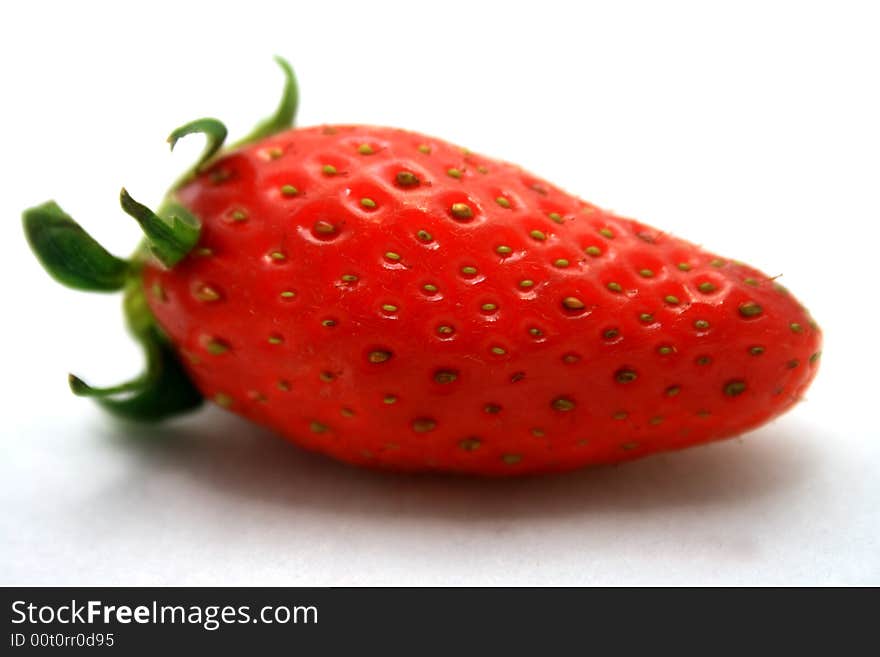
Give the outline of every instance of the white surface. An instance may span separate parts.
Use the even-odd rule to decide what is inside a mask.
[[[604,3],[601,7],[546,0],[540,3],[303,3],[170,4],[6,3],[0,8],[2,239],[2,452],[0,482],[1,584],[880,584],[880,439],[876,402],[878,313],[876,259],[880,201],[880,111],[878,17],[871,3]],[[151,204],[201,148],[196,138],[170,156],[162,139],[172,127],[203,114],[220,116],[239,135],[274,106],[281,81],[270,55],[286,54],[298,69],[303,95],[300,123],[369,122],[417,129],[517,162],[591,200],[775,272],[809,306],[827,333],[822,367],[808,401],[774,424],[732,442],[561,477],[502,482],[391,476],[354,470],[308,454],[220,411],[210,411],[152,430],[117,424],[66,390],[67,370],[106,384],[131,375],[139,365],[137,350],[122,333],[116,298],[67,292],[44,276],[26,249],[17,218],[23,208],[53,197],[111,249],[124,253],[137,242],[137,228],[115,205],[120,185]]]

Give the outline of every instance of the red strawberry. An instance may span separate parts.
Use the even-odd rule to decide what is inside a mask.
[[[362,126],[332,126],[285,130],[296,106],[291,77],[280,111],[246,145],[214,157],[226,132],[215,120],[195,122],[174,133],[206,132],[210,147],[201,167],[170,193],[158,217],[123,193],[123,207],[141,222],[155,255],[127,263],[105,253],[52,203],[24,215],[32,244],[52,273],[71,285],[112,290],[127,284],[129,316],[151,359],[147,376],[127,387],[98,391],[73,378],[75,392],[94,395],[112,410],[139,417],[162,416],[196,405],[199,398],[185,376],[207,397],[310,448],[352,463],[408,470],[447,470],[491,475],[542,472],[624,460],[737,435],[772,419],[800,400],[816,371],[821,333],[800,304],[763,273],[578,199],[513,165],[492,160],[429,137],[396,129]],[[96,286],[70,279],[77,259],[104,273]],[[186,375],[171,353],[181,355]]]

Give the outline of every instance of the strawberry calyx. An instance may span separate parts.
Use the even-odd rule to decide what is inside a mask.
[[[203,401],[202,395],[190,380],[171,343],[156,321],[146,301],[141,276],[144,262],[152,256],[168,268],[174,268],[199,242],[201,221],[176,200],[176,190],[189,181],[221,152],[227,133],[225,125],[217,119],[202,118],[183,125],[172,132],[168,139],[172,151],[180,137],[200,133],[206,136],[206,145],[197,163],[174,184],[157,212],[133,199],[123,187],[120,193],[120,204],[123,210],[138,222],[144,233],[144,240],[131,257],[124,259],[111,254],[55,202],[51,200],[24,211],[22,217],[25,235],[33,252],[47,273],[66,287],[82,291],[105,292],[123,291],[123,309],[129,331],[144,350],[146,365],[143,373],[129,381],[118,385],[100,388],[91,386],[76,375],[70,374],[67,380],[74,395],[92,398],[107,411],[130,420],[155,421],[197,408]],[[232,148],[251,143],[292,127],[298,103],[297,84],[291,67],[284,59],[276,57],[286,79],[281,101],[274,114],[260,122],[252,132]]]

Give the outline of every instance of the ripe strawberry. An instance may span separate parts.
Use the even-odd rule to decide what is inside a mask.
[[[32,245],[54,275],[82,288],[57,262],[87,261],[104,274],[99,289],[126,287],[128,315],[149,356],[148,375],[127,386],[97,391],[73,377],[74,391],[95,396],[111,410],[140,418],[166,415],[197,405],[201,394],[310,448],[352,463],[406,470],[440,470],[496,475],[566,470],[588,464],[615,462],[740,434],[777,416],[799,400],[816,372],[821,332],[796,300],[763,273],[571,196],[515,166],[476,155],[442,141],[403,130],[364,126],[329,126],[287,130],[296,104],[294,83],[287,67],[288,89],[278,113],[242,146],[215,157],[226,131],[217,121],[201,120],[173,133],[171,141],[196,130],[208,134],[209,148],[199,167],[171,192],[158,216],[123,193],[123,207],[143,224],[152,252],[125,263],[107,254],[52,203],[24,215]],[[68,234],[78,235],[74,256],[55,257],[46,245],[71,244]]]

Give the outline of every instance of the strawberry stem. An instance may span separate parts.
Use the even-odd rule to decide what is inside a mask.
[[[109,412],[132,420],[154,421],[197,408],[204,399],[189,378],[169,341],[156,322],[146,301],[141,278],[144,250],[140,248],[128,262],[110,254],[52,200],[23,212],[24,230],[29,244],[46,271],[59,282],[74,289],[103,292],[124,290],[124,310],[129,330],[144,350],[146,367],[142,374],[126,383],[104,388],[92,387],[74,374],[69,375],[69,384],[74,394],[92,398]],[[119,201],[124,211],[138,221],[146,237],[146,244],[154,256],[167,267],[174,267],[197,243],[200,236],[200,221],[177,201],[174,191],[195,177],[221,150],[227,135],[227,128],[218,119],[202,118],[175,129],[168,138],[172,150],[181,137],[199,132],[206,136],[206,145],[197,163],[174,185],[157,213],[136,201],[122,188]],[[280,57],[275,57],[286,78],[281,100],[274,114],[261,122],[240,144],[247,144],[265,138],[292,126],[298,103],[297,83],[290,65]]]
[[[146,302],[141,280],[141,264],[136,253],[132,261],[125,261],[110,254],[54,202],[50,201],[23,212],[24,231],[31,247],[48,273],[59,282],[74,289],[105,292],[125,289],[124,309],[129,329],[144,350],[146,361],[145,372],[127,383],[105,388],[92,387],[74,375],[69,376],[70,389],[79,396],[92,397],[109,412],[132,420],[154,421],[198,407],[202,401],[201,395],[189,379],[172,348],[158,327]],[[192,230],[198,240],[198,228],[180,226],[191,219],[180,219],[182,209],[170,203],[165,211],[172,218],[169,222],[154,215],[146,219],[150,226],[148,233],[158,233],[165,239],[164,229],[173,236],[165,241],[177,246],[175,234],[182,233],[192,240]],[[142,207],[125,194],[129,208],[142,214]]]

